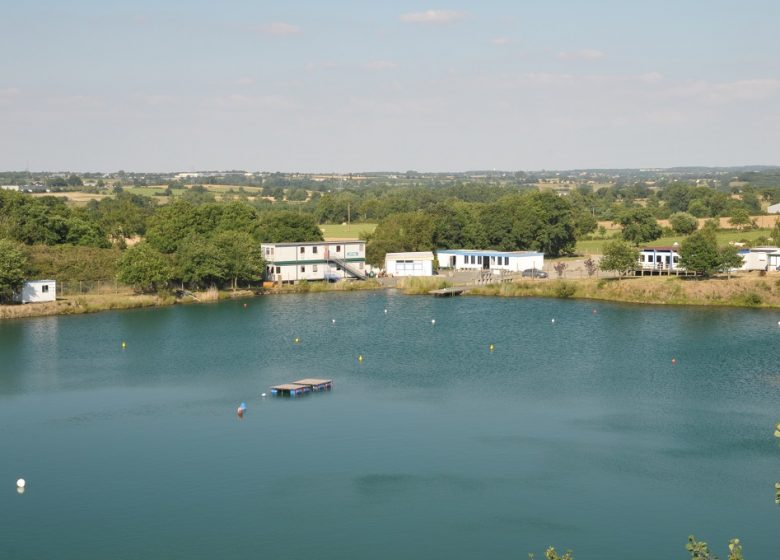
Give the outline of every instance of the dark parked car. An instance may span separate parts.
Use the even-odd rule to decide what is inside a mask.
[[[527,269],[522,272],[522,277],[541,278],[548,278],[548,273],[542,270],[536,269]]]

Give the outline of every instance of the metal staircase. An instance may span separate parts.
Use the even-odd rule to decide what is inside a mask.
[[[364,273],[344,260],[340,258],[330,255],[329,251],[326,251],[324,256],[327,262],[335,264],[348,273],[358,279],[363,280],[367,280],[368,276]]]

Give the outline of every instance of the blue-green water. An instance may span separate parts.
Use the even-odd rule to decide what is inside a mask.
[[[690,533],[706,540],[725,558],[727,539],[739,535],[751,560],[771,559],[780,556],[780,509],[774,503],[774,482],[780,481],[780,449],[772,430],[780,419],[779,312],[626,306],[554,300],[410,297],[384,292],[278,296],[228,303],[70,317],[39,318],[0,324],[0,558],[113,559],[311,558],[334,559],[523,558],[550,545],[574,549],[577,560],[671,559],[685,557],[684,545]],[[334,391],[298,399],[260,398],[270,385],[309,376],[334,378]],[[28,479],[27,491],[19,496],[14,485],[18,476]],[[249,409],[242,421],[234,411],[243,400]]]

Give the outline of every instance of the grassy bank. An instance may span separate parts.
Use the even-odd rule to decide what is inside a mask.
[[[204,303],[227,299],[252,296],[254,292],[246,290],[219,292],[215,290],[194,293],[197,299],[189,297],[178,300],[171,295],[135,294],[131,293],[109,294],[85,294],[59,298],[54,302],[19,305],[0,305],[0,320],[57,315],[69,315],[89,313],[112,310],[119,310],[168,306],[180,303]]]
[[[308,282],[304,280],[293,285],[284,285],[270,290],[269,293],[304,293],[337,292],[369,290],[382,289],[381,284],[375,279],[371,279],[364,281],[343,281],[334,283],[324,282]]]
[[[452,286],[452,284],[439,277],[404,277],[398,279],[396,287],[403,291],[404,294],[411,295],[423,295],[427,294],[432,290],[444,289]]]
[[[508,284],[482,286],[469,290],[470,294],[477,295],[507,297],[534,297],[575,298],[647,304],[780,308],[780,275],[763,277],[744,275],[738,277],[701,280],[672,277],[643,277],[618,279],[582,279],[562,281],[525,281]]]

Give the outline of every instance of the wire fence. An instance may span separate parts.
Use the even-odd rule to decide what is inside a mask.
[[[57,295],[62,297],[86,294],[109,294],[132,293],[132,288],[114,280],[96,280],[92,281],[77,281],[57,282]]]

